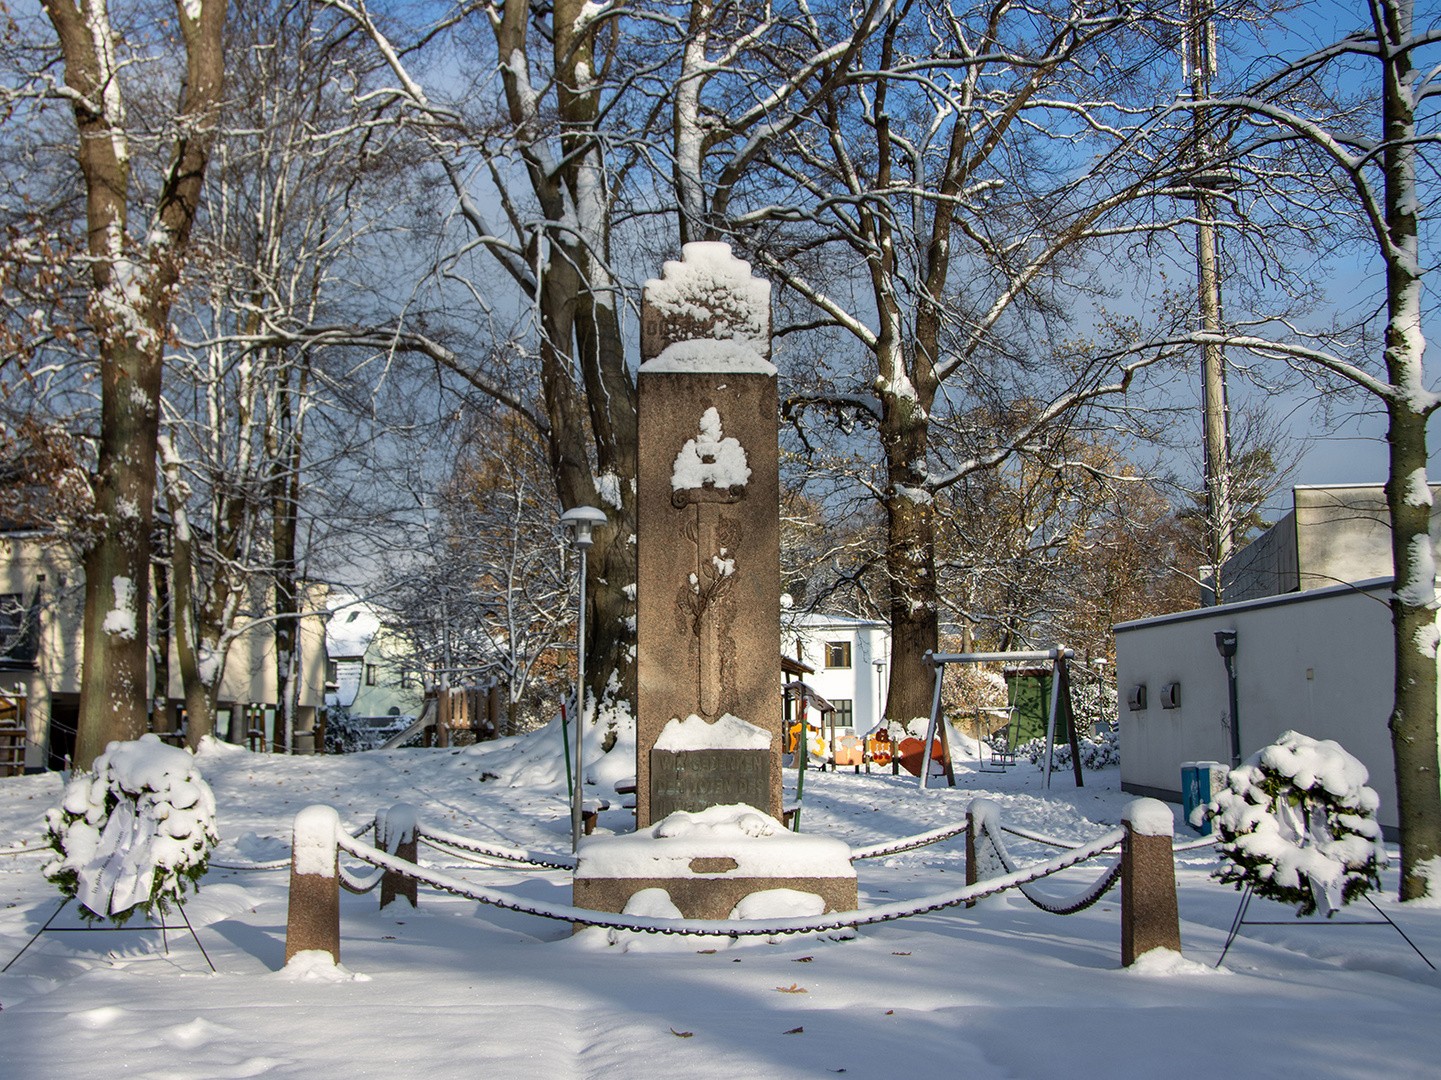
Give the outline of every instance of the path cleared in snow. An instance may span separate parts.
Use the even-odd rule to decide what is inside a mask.
[[[807,939],[727,944],[630,934],[620,945],[599,929],[571,937],[568,927],[422,890],[419,910],[377,912],[377,895],[342,896],[342,967],[283,968],[287,873],[214,870],[186,908],[219,972],[213,976],[188,936],[171,934],[168,958],[156,933],[46,934],[0,981],[0,1079],[48,1080],[103,1073],[169,1080],[259,1076],[336,1080],[364,1077],[732,1079],[739,1077],[987,1078],[1320,1077],[1435,1077],[1441,1058],[1441,981],[1389,927],[1250,927],[1214,972],[1238,894],[1208,879],[1215,862],[1204,849],[1177,859],[1184,956],[1120,969],[1118,894],[1075,916],[1045,915],[1017,894],[865,930],[852,940]],[[328,802],[354,827],[394,800],[414,803],[424,821],[455,832],[541,850],[568,851],[569,819],[563,790],[510,787],[481,779],[520,754],[519,739],[459,751],[407,750],[324,758],[285,758],[214,747],[198,760],[219,802],[220,862],[250,862],[287,856],[289,821],[306,804]],[[1022,765],[1003,776],[960,769],[957,788],[921,791],[909,776],[808,773],[803,828],[861,845],[920,832],[961,818],[971,797],[997,800],[1006,823],[1082,841],[1118,825],[1125,802],[1117,769],[1088,774],[1084,790],[1059,774],[1045,793],[1038,770]],[[964,844],[961,840],[858,864],[862,907],[942,891],[964,881]],[[58,895],[39,875],[45,854],[0,857],[0,957],[8,960],[55,909]],[[59,798],[58,776],[0,780],[0,847],[39,836],[44,811]],[[478,883],[534,898],[569,903],[567,873],[458,863],[429,850],[422,857]],[[1441,962],[1441,910],[1380,901],[1436,961]],[[1102,870],[1094,862],[1045,883],[1056,895],[1078,888]],[[1036,862],[1052,850],[1015,840],[1015,857]],[[627,831],[628,811],[602,813],[601,829]],[[1251,918],[1288,918],[1290,909],[1253,903]]]

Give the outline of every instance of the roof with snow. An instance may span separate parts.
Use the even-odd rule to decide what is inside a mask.
[[[784,622],[792,626],[817,627],[839,627],[888,629],[887,624],[881,621],[843,615],[832,615],[808,612],[796,614],[783,613],[782,617]]]
[[[335,596],[328,603],[330,617],[326,626],[326,647],[328,656],[332,659],[357,658],[364,655],[381,624],[377,608],[352,596]]]

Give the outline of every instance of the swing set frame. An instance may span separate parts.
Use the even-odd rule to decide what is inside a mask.
[[[1053,666],[1044,767],[1044,789],[1050,788],[1055,730],[1058,716],[1063,708],[1077,788],[1084,787],[1080,754],[1070,690],[1069,663],[1075,652],[1063,645],[1049,650],[1027,651],[981,652],[946,654],[927,651],[923,659],[933,678],[933,699],[922,755],[919,782],[921,790],[927,789],[933,749],[938,736],[942,752],[941,758],[949,786],[956,787],[946,724],[940,722],[941,702],[944,673],[946,664],[1001,662],[1034,663],[1049,660]]]

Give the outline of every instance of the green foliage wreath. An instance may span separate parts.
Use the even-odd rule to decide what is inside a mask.
[[[56,857],[42,872],[66,897],[79,899],[81,914],[91,920],[107,919],[122,925],[137,909],[149,916],[157,906],[164,912],[207,873],[209,853],[218,840],[214,798],[188,751],[164,745],[153,733],[133,742],[112,742],[94,764],[92,772],[75,774],[67,785],[60,805],[47,812],[47,831]]]
[[[1240,889],[1249,885],[1257,895],[1297,906],[1298,918],[1323,910],[1329,915],[1379,885],[1379,871],[1388,862],[1379,825],[1374,818],[1380,799],[1365,783],[1370,778],[1364,765],[1332,740],[1318,741],[1290,730],[1230,772],[1227,785],[1207,809],[1221,836],[1220,852],[1227,861],[1215,875]]]

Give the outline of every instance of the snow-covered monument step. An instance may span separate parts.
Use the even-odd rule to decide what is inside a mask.
[[[834,838],[790,833],[779,821],[748,806],[716,806],[694,814],[679,810],[647,830],[625,836],[587,839],[581,845],[573,892],[573,905],[593,910],[703,919],[778,917],[856,910],[858,904],[857,883],[848,845]]]

